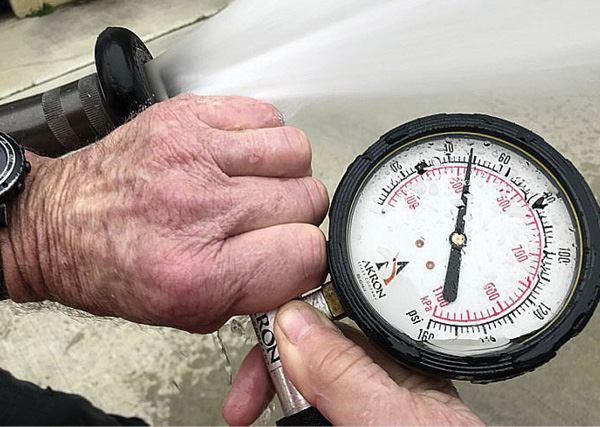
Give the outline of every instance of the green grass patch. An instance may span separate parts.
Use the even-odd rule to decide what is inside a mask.
[[[56,7],[50,4],[44,2],[41,8],[26,15],[26,17],[40,17],[53,13],[56,9]]]

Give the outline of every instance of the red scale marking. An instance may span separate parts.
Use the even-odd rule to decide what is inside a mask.
[[[514,192],[510,200],[520,199],[515,203],[522,208],[526,208],[530,211],[524,216],[533,220],[529,223],[524,225],[531,226],[531,230],[536,233],[533,237],[537,239],[539,253],[530,255],[537,257],[537,262],[533,263],[529,268],[535,271],[531,274],[532,280],[538,273],[541,260],[541,232],[539,224],[532,209],[520,193],[511,184],[500,177],[492,174],[488,171],[475,168],[476,175],[488,173],[487,184],[493,176],[493,183],[499,182],[507,188],[504,192],[508,195]],[[501,314],[516,304],[525,294],[529,290],[531,286],[522,282],[518,283],[522,285],[514,295],[508,295],[509,304],[507,300],[504,307],[498,300],[497,302],[500,312],[493,305],[493,313],[489,313],[489,308],[487,316],[481,311],[479,316],[466,310],[466,320],[461,312],[458,319],[456,313],[450,312],[446,313],[435,305],[432,316],[439,319],[460,322],[469,322],[487,319]],[[394,207],[391,203],[401,194],[407,196],[408,194],[405,188],[413,184],[420,178],[424,180],[424,175],[418,175],[405,182],[394,193],[387,203]],[[461,168],[466,170],[466,166],[445,166],[429,170],[426,174],[438,172],[441,176],[443,170],[444,174],[453,173],[455,169],[457,176],[461,176]]]

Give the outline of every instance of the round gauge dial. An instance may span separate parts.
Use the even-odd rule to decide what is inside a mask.
[[[598,208],[587,186],[574,167],[540,138],[515,124],[484,116],[446,115],[417,120],[388,133],[349,168],[332,205],[329,254],[334,284],[351,316],[372,338],[402,361],[446,376],[488,381],[516,375],[549,359],[560,345],[586,322],[598,297],[598,283],[588,282],[589,277],[597,277],[597,268],[589,265],[590,249],[598,246]]]

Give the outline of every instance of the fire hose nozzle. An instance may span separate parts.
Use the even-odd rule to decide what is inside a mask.
[[[95,47],[95,60],[97,73],[89,75],[78,80],[44,92],[0,106],[0,130],[10,135],[27,149],[44,156],[57,157],[81,148],[94,142],[103,137],[137,113],[155,102],[155,97],[150,88],[143,65],[152,59],[152,55],[139,37],[129,30],[121,27],[108,27],[99,35]]]

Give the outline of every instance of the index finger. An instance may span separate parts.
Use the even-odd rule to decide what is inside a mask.
[[[189,107],[198,119],[211,128],[228,131],[236,131],[250,129],[257,129],[277,127],[284,125],[284,119],[282,115],[273,105],[253,98],[237,96],[210,96],[206,97],[188,94],[179,96],[167,102],[180,103]]]
[[[210,141],[206,144],[210,151],[214,160],[223,172],[229,176],[253,176],[297,178],[311,175],[312,150],[307,137],[300,129],[286,126],[276,128],[255,130],[248,130],[240,132],[223,132],[221,136]]]

